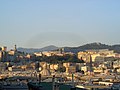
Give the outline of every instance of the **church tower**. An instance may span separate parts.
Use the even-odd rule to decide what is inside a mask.
[[[16,53],[17,49],[17,45],[14,46],[14,50]]]
[[[14,60],[16,63],[17,59],[17,54],[18,56],[17,51],[17,45],[14,45]]]

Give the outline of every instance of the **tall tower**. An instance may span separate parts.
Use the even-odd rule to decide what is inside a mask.
[[[17,54],[18,56],[17,51],[17,45],[14,45],[14,61],[17,61]]]
[[[14,51],[17,51],[17,45],[14,46]]]
[[[92,65],[92,56],[90,54],[90,65],[89,63],[90,68],[90,72],[93,72]]]

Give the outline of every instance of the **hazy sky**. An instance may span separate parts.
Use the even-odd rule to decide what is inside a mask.
[[[25,47],[38,48],[43,47],[48,45],[65,46],[79,46],[87,43],[98,42],[104,43],[107,44],[119,44],[120,42],[120,0],[0,0],[0,46],[4,45],[10,47],[8,48],[13,48],[14,44],[17,44],[18,47]]]

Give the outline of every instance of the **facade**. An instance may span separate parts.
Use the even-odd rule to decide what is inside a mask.
[[[0,55],[1,59],[1,61],[4,62],[8,61],[8,53],[5,51],[1,51],[0,53],[1,57]]]
[[[44,55],[40,52],[37,53],[37,52],[33,54],[37,57]]]
[[[74,73],[76,72],[76,64],[74,63],[63,63],[63,65],[66,69],[66,73],[71,73],[69,74]]]
[[[88,60],[90,54],[92,58],[92,62],[104,62],[104,58],[107,57],[114,57],[119,56],[115,53],[114,52],[113,50],[104,49],[101,49],[97,50],[88,50],[84,52],[78,52],[78,58],[84,60],[86,62],[90,62]]]

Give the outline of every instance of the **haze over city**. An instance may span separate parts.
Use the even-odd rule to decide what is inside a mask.
[[[120,34],[120,0],[0,0],[0,90],[120,90]]]
[[[63,46],[79,46],[88,43],[95,42],[99,42],[107,44],[119,44],[120,42],[119,38],[120,28],[120,4],[119,6],[120,1],[118,0],[88,0],[62,0],[58,1],[54,0],[34,0],[36,1],[30,0],[1,0],[0,3],[0,46],[6,46],[9,48],[13,48],[13,47],[16,43],[18,47],[25,47],[38,48],[43,47],[49,45],[54,45],[62,47]]]

